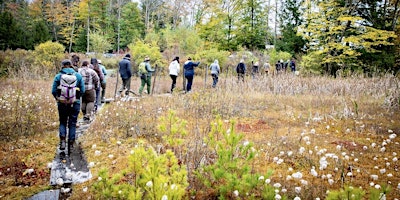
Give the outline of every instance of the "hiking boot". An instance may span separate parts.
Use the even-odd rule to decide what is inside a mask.
[[[60,140],[60,150],[65,150],[66,146],[66,141],[65,137],[62,137],[61,135]]]
[[[101,101],[101,103],[105,103],[105,98],[102,98]]]
[[[75,140],[68,140],[68,149],[69,153],[73,150],[74,146]]]

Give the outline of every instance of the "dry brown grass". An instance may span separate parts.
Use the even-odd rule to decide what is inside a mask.
[[[302,186],[302,193],[298,195],[303,199],[324,198],[327,190],[336,190],[347,184],[363,188],[367,191],[371,188],[370,183],[391,185],[392,190],[387,199],[400,196],[400,192],[397,185],[400,181],[397,162],[393,161],[399,148],[399,136],[385,143],[386,151],[380,152],[383,143],[390,135],[389,130],[396,134],[400,134],[400,121],[399,108],[392,104],[388,104],[384,101],[399,88],[399,79],[390,76],[378,78],[340,78],[316,77],[308,78],[286,75],[278,77],[261,78],[255,81],[249,79],[244,83],[237,84],[236,77],[221,77],[217,90],[210,88],[211,77],[205,87],[203,78],[196,76],[192,94],[182,94],[145,96],[136,101],[122,102],[114,102],[105,106],[87,133],[79,139],[85,150],[88,161],[95,164],[91,169],[94,179],[75,186],[72,199],[85,199],[93,196],[93,191],[83,192],[83,187],[89,187],[97,178],[96,174],[102,168],[107,168],[111,174],[119,172],[127,166],[127,157],[132,149],[139,141],[153,147],[161,153],[168,147],[162,139],[163,134],[157,128],[160,117],[165,115],[169,109],[176,110],[177,116],[188,121],[187,128],[189,133],[184,144],[180,149],[174,149],[178,158],[188,166],[191,188],[200,192],[202,188],[193,175],[193,171],[202,165],[213,161],[212,152],[203,147],[203,139],[210,132],[210,125],[218,114],[227,122],[232,119],[236,121],[236,131],[244,133],[245,139],[254,143],[259,155],[254,164],[254,170],[265,173],[269,168],[274,170],[270,183],[281,183],[291,197],[295,196],[294,186]],[[170,87],[170,77],[158,77],[155,88],[155,94],[166,93]],[[336,155],[338,160],[327,158],[329,165],[325,170],[319,170],[321,157],[328,153]],[[286,180],[287,176],[300,171],[309,185],[301,185],[298,180]],[[114,96],[115,78],[108,78],[107,98]],[[53,150],[56,145],[56,130],[53,126],[51,143]],[[318,177],[313,177],[309,172],[314,165],[318,173]],[[132,83],[132,89],[137,90],[139,86],[139,80],[135,79]],[[204,198],[208,194],[204,191],[194,196],[198,199]],[[329,174],[333,177],[334,184],[330,185],[327,178],[321,179]],[[373,173],[380,176],[376,182],[370,178]],[[182,79],[179,77],[177,86],[182,89]],[[279,164],[273,160],[276,157],[284,160]],[[384,168],[386,172],[382,175],[378,170]],[[298,154],[301,147],[306,151],[302,154]],[[18,83],[14,82],[11,87],[17,87]],[[346,176],[351,171],[353,176]],[[24,143],[31,143],[27,139]],[[376,143],[375,148],[370,145]],[[388,177],[389,172],[393,177]]]

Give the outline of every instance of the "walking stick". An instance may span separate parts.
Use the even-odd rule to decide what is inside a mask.
[[[119,73],[119,68],[118,68],[116,76],[117,79],[115,88],[114,99],[116,99],[116,96],[118,84],[119,77],[118,79]]]
[[[157,69],[158,65],[156,63],[155,68],[154,72],[155,71],[153,82],[151,93],[152,96],[154,92],[154,90],[155,85],[157,74]]]

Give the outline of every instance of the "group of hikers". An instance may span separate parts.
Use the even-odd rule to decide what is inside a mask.
[[[70,60],[63,60],[61,64],[62,68],[53,80],[52,93],[57,102],[60,123],[59,128],[60,146],[60,150],[64,150],[66,147],[67,126],[68,128],[68,148],[73,147],[75,139],[77,120],[80,110],[82,111],[84,122],[89,123],[100,105],[105,102],[106,77],[107,73],[105,67],[101,64],[101,60],[94,58],[82,62],[81,66],[79,66],[80,57],[74,54]],[[119,63],[119,74],[122,80],[122,84],[119,90],[118,97],[125,91],[125,95],[129,96],[132,75],[131,62],[131,55],[127,53]],[[151,94],[151,81],[152,75],[155,71],[150,64],[150,56],[145,56],[144,61],[139,63],[138,71],[141,82],[138,95],[142,96],[143,89],[147,86],[147,94]],[[186,85],[184,89],[186,93],[191,93],[192,87],[195,69],[201,63],[193,61],[189,56],[183,66]],[[180,72],[181,68],[179,57],[174,57],[169,66],[169,75],[172,81],[170,92],[173,93],[176,86],[176,82]],[[211,71],[212,80],[213,79],[212,85],[213,89],[217,86],[220,69],[219,63],[217,59],[207,68]],[[276,63],[275,68],[277,74],[285,71],[289,65],[292,72],[296,71],[295,59],[290,61],[284,62],[280,60]],[[236,67],[236,71],[238,76],[238,82],[244,81],[246,72],[246,64],[242,58]],[[256,78],[260,72],[259,61],[252,63],[252,69],[251,74],[253,78]],[[267,61],[263,66],[266,75],[273,73],[270,65]]]
[[[73,55],[71,60],[67,59],[61,62],[62,68],[54,78],[52,89],[52,94],[57,102],[59,117],[59,126],[60,150],[65,150],[67,143],[66,139],[67,135],[67,126],[68,128],[68,149],[72,149],[75,142],[77,119],[81,109],[83,116],[84,123],[90,123],[94,114],[101,104],[105,102],[106,77],[107,73],[104,65],[101,64],[101,60],[95,58],[91,58],[90,61],[85,59],[79,67],[80,58],[76,55]]]

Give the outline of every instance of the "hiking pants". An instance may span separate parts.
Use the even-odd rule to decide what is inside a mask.
[[[102,87],[101,94],[101,101],[104,101],[105,99],[106,84],[106,82],[102,82],[104,83],[101,83],[101,89]]]
[[[244,83],[244,73],[238,73],[238,83],[241,79]]]
[[[86,90],[83,96],[82,97],[82,102],[81,109],[84,115],[84,117],[89,118],[90,118],[94,110],[94,107],[96,98],[95,89],[91,89],[93,90]]]
[[[59,123],[60,121],[59,128],[59,136],[62,137],[66,137],[67,135],[67,126],[68,128],[68,138],[70,141],[75,140],[76,130],[77,119],[80,111],[80,102],[76,102],[72,104],[68,104],[58,103]]]
[[[194,76],[192,75],[188,75],[190,76],[185,76],[185,77],[187,80],[186,92],[190,92],[191,90]]]
[[[215,88],[217,83],[218,83],[218,75],[216,74],[212,74],[213,82],[213,83],[212,87]]]
[[[171,94],[176,86],[176,82],[177,76],[175,75],[170,75],[171,79],[172,79],[171,92]]]
[[[130,88],[131,82],[131,78],[126,78],[128,79],[122,79],[122,85],[119,91],[120,95],[126,88],[125,95],[129,95]]]
[[[141,85],[139,89],[139,94],[142,95],[142,92],[146,84],[147,86],[147,93],[150,94],[151,90],[150,92],[151,88],[151,76],[146,76],[146,78],[141,78]]]

